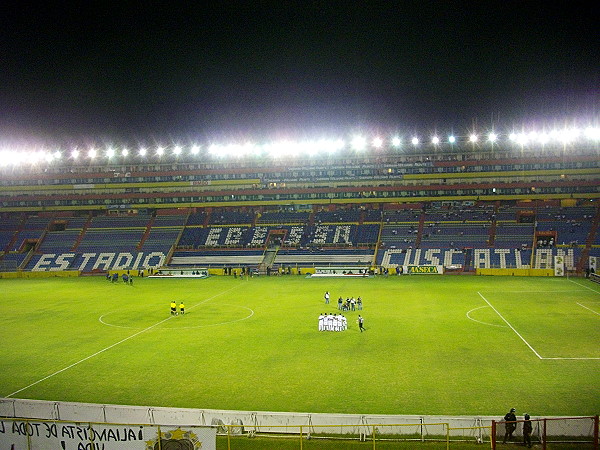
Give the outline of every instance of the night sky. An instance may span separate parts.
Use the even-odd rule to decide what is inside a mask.
[[[245,1],[187,2],[77,2],[64,7],[62,2],[16,2],[0,11],[0,141],[22,137],[46,140],[222,140],[337,136],[356,131],[433,130],[458,132],[473,126],[545,123],[553,120],[598,118],[600,94],[600,29],[592,2],[501,2],[351,1],[344,2],[314,1],[280,2]]]

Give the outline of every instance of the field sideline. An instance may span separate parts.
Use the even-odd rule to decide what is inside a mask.
[[[462,415],[503,415],[511,406],[534,415],[591,415],[600,413],[600,287],[584,279],[444,276],[426,275],[367,279],[308,279],[296,276],[244,279],[213,277],[205,280],[136,278],[133,287],[100,278],[1,280],[0,321],[1,350],[0,396],[65,401],[216,409],[377,414]],[[360,334],[356,321],[358,311],[345,313],[350,327],[346,332],[317,332],[317,319],[320,312],[336,312],[338,296],[362,296],[366,331]],[[186,302],[186,316],[172,317],[169,312],[170,299]],[[328,289],[333,301],[325,306],[322,294]]]

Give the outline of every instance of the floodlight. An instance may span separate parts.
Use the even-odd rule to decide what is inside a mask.
[[[472,143],[474,143],[478,141],[478,136],[475,134],[471,134],[469,138],[469,141]]]
[[[600,140],[600,128],[594,127],[588,127],[584,132],[585,136],[589,139],[594,140]]]
[[[457,141],[456,140],[455,136],[451,135],[450,137],[449,135],[448,141],[449,143],[453,144]]]
[[[143,147],[139,149],[139,155],[141,156],[145,156],[147,153],[147,149]]]
[[[528,141],[528,137],[526,133],[518,133],[516,137],[516,141],[521,145],[526,145]]]
[[[488,141],[492,143],[496,142],[498,135],[496,133],[492,132],[488,135]]]
[[[71,156],[73,159],[77,159],[79,156],[80,152],[78,150],[74,150],[71,152]]]
[[[381,138],[377,137],[376,136],[373,140],[373,147],[377,148],[381,148],[383,144],[383,140]]]
[[[158,146],[156,152],[156,153],[158,156],[162,156],[163,155],[165,150],[162,146]]]
[[[176,155],[180,155],[182,153],[182,149],[181,146],[177,145],[173,148],[173,153]]]
[[[578,136],[581,132],[576,128],[572,128],[574,129],[565,129],[561,131],[560,132],[559,136],[559,140],[566,144],[575,141]]]
[[[54,157],[54,155],[52,153],[48,152],[44,152],[44,158],[48,163],[52,161]]]
[[[518,141],[518,135],[516,133],[512,132],[511,134],[510,132],[509,138],[511,141],[516,142]]]
[[[395,147],[399,147],[401,144],[401,139],[398,137],[396,136],[392,138],[392,145]]]
[[[354,136],[351,142],[351,147],[355,150],[362,150],[365,148],[366,144],[366,140],[364,137],[360,136]]]
[[[106,155],[109,159],[112,158],[115,154],[115,153],[114,149],[110,148],[106,150]]]
[[[92,159],[96,157],[97,155],[97,151],[93,148],[88,151],[88,157]]]
[[[431,141],[433,145],[437,145],[441,142],[440,141],[439,137],[435,136],[433,136],[431,140]]]
[[[198,145],[192,145],[191,149],[191,153],[194,155],[198,154],[200,151],[200,146]]]
[[[417,145],[419,144],[419,140],[418,137],[413,137],[411,143],[412,141],[412,144],[416,146]]]
[[[124,157],[128,156],[129,152],[130,151],[126,148],[124,148],[121,153],[122,153],[123,158]]]
[[[550,140],[550,136],[546,133],[540,133],[538,136],[538,142],[543,145],[544,145]]]
[[[57,151],[54,152],[53,157],[55,159],[60,159],[62,156],[61,152],[57,150]]]
[[[323,139],[318,141],[318,148],[328,152],[332,152],[343,149],[345,145],[345,143],[342,139],[332,140]]]

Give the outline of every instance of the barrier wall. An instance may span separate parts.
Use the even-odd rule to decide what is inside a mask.
[[[46,420],[134,425],[144,424],[151,425],[191,427],[196,426],[212,426],[233,425],[242,428],[245,432],[282,433],[282,427],[294,427],[293,433],[301,426],[313,433],[322,433],[331,432],[333,426],[341,427],[337,432],[353,434],[368,433],[372,425],[403,425],[402,434],[433,435],[441,435],[444,427],[457,428],[449,431],[459,436],[464,436],[463,428],[474,428],[473,433],[481,432],[474,429],[492,427],[492,420],[501,420],[503,416],[462,416],[390,415],[375,415],[242,411],[199,409],[190,409],[138,406],[111,405],[65,402],[55,402],[38,400],[4,398],[0,400],[0,417]],[[589,429],[582,425],[581,429],[570,429],[571,436],[589,436]],[[388,427],[393,432],[398,434],[398,429]]]

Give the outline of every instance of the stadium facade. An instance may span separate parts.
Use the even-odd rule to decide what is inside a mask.
[[[55,153],[38,156],[33,163],[10,164],[4,151],[0,187],[0,267],[5,271],[78,271],[86,273],[157,268],[163,266],[224,268],[231,267],[297,272],[326,264],[394,269],[405,265],[442,265],[448,270],[467,273],[490,268],[553,269],[555,256],[562,257],[567,271],[581,273],[588,268],[589,256],[600,256],[598,229],[600,218],[600,148],[597,138],[539,144],[525,142],[527,134],[507,142],[457,142],[445,145],[404,145],[375,141],[369,149],[353,141],[348,147],[336,141],[334,151],[311,152],[310,145],[280,144],[277,150],[292,149],[284,156],[270,150],[252,154],[253,146],[212,146],[203,152],[193,146],[188,153],[178,145],[149,156],[111,150],[100,156]]]

